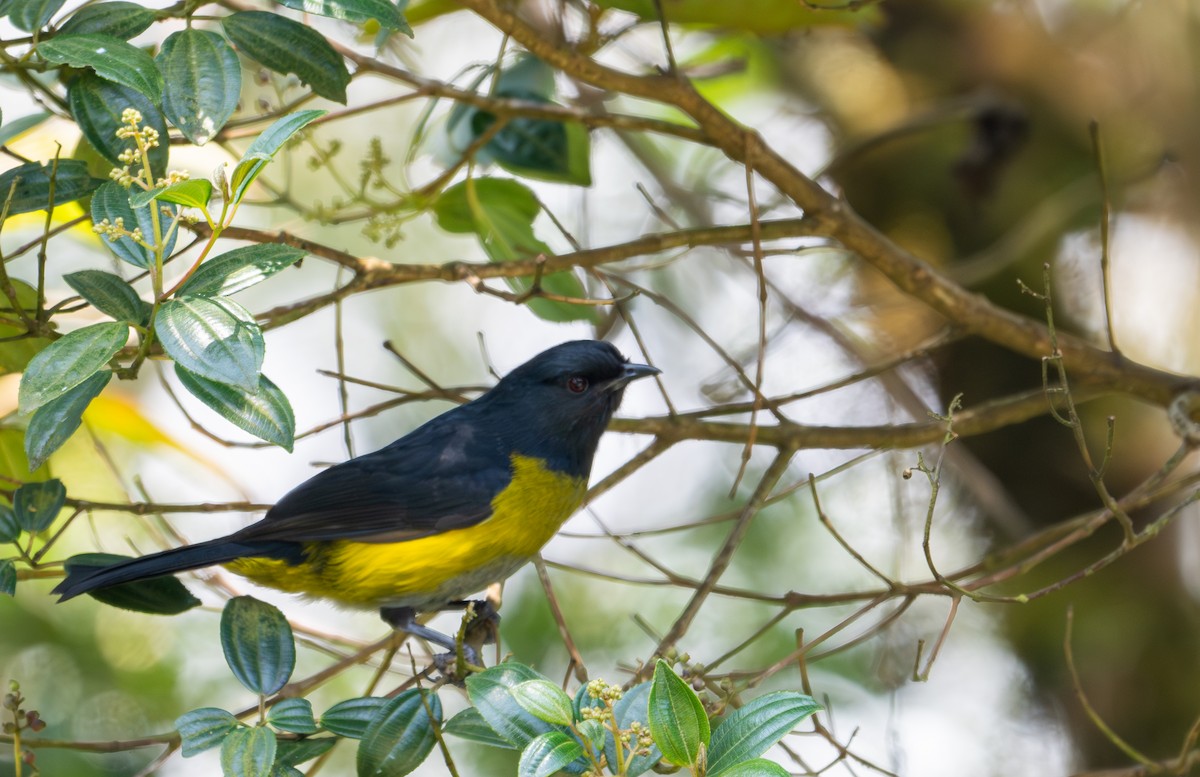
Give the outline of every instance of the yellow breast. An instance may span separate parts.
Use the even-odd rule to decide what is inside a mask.
[[[230,570],[263,585],[358,606],[411,606],[419,609],[436,607],[465,597],[510,575],[534,556],[582,503],[587,481],[547,469],[539,459],[514,455],[512,459],[513,476],[509,485],[492,500],[492,516],[477,525],[404,542],[378,543],[344,540],[310,543],[304,548],[308,561],[295,565],[279,560],[260,558],[239,559],[226,565]]]

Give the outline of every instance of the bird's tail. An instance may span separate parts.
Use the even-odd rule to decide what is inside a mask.
[[[241,542],[227,538],[220,538],[173,549],[101,567],[79,566],[68,570],[66,578],[53,589],[53,593],[61,595],[60,602],[93,590],[215,565],[250,556],[291,557],[297,548],[295,544],[278,542]]]

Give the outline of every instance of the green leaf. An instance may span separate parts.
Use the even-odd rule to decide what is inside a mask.
[[[460,738],[482,744],[505,749],[518,749],[513,744],[496,733],[487,723],[476,709],[470,707],[463,710],[448,721],[443,728],[443,733],[453,735]]]
[[[108,322],[87,326],[69,333],[50,344],[31,360],[22,376],[19,389],[19,405],[22,413],[29,413],[77,386],[105,367],[109,361],[126,343],[128,336],[128,325],[120,322]]]
[[[0,209],[7,199],[9,216],[46,209],[50,207],[77,200],[97,189],[104,182],[91,176],[87,171],[86,163],[74,160],[60,160],[56,165],[34,162],[23,164],[0,174]],[[50,198],[52,180],[53,184],[53,204]]]
[[[285,698],[271,707],[268,713],[268,722],[277,729],[298,734],[312,734],[319,731],[314,718],[311,702],[303,698]]]
[[[77,35],[94,33],[109,35],[124,40],[128,40],[140,34],[150,27],[155,21],[155,14],[150,10],[137,3],[119,0],[81,7],[59,28],[59,33],[65,35]]]
[[[130,205],[129,192],[116,183],[111,181],[101,185],[93,196],[91,206],[91,215],[94,225],[106,220],[111,224],[117,224],[119,219],[126,230],[141,229],[144,241],[152,245],[154,230],[150,208],[159,206],[143,206],[135,209]],[[128,236],[115,239],[103,238],[105,245],[119,258],[142,269],[148,269],[154,262],[154,253]],[[165,245],[164,255],[169,254],[175,243],[175,232],[173,232]],[[164,216],[160,218],[160,226],[165,230],[168,221]]]
[[[0,594],[4,594],[10,596],[15,596],[17,577],[15,566],[11,560],[5,559],[0,561]]]
[[[151,56],[141,49],[117,37],[96,33],[59,35],[38,45],[37,52],[47,61],[57,64],[65,64],[78,68],[91,68],[100,76],[112,82],[135,89],[156,104],[162,101],[164,86],[163,78]],[[162,142],[167,142],[164,135]]]
[[[66,491],[61,481],[56,479],[46,481],[26,483],[20,486],[13,495],[13,511],[18,524],[27,532],[36,533],[46,530],[58,515],[65,503]]]
[[[5,295],[0,295],[0,338],[17,338],[6,342],[0,342],[0,374],[23,372],[33,357],[52,342],[48,337],[26,337],[27,327],[22,318],[20,311],[32,317],[38,308],[38,293],[35,288],[24,282],[17,279],[10,279],[16,298],[16,307]]]
[[[659,659],[656,664],[648,701],[650,731],[655,742],[660,748],[666,761],[681,766],[695,765],[701,747],[708,747],[710,736],[709,722],[702,703],[692,688],[677,675],[664,660]]]
[[[601,721],[594,719],[587,719],[579,722],[576,726],[579,733],[589,742],[593,749],[596,753],[603,752],[606,738],[610,738],[611,733]]]
[[[281,244],[256,244],[232,250],[204,262],[180,288],[177,294],[199,296],[229,295],[248,288],[294,264],[307,254],[304,250]]]
[[[188,207],[201,209],[206,207],[211,198],[213,189],[212,184],[206,179],[188,179],[165,187],[148,190],[137,191],[129,196],[129,201],[132,207],[137,208],[143,207],[155,200],[179,204]]]
[[[64,275],[63,279],[79,294],[98,311],[117,320],[140,325],[146,323],[150,307],[130,284],[115,274],[99,270],[83,270]]]
[[[25,32],[32,33],[45,27],[64,4],[66,0],[14,0],[9,7],[8,14],[13,25]]]
[[[232,714],[222,709],[207,707],[189,711],[176,719],[175,727],[181,737],[182,755],[186,758],[220,745],[228,734],[238,728],[240,724]]]
[[[648,727],[649,721],[648,699],[653,682],[646,681],[626,690],[621,698],[614,703],[613,708],[614,719],[620,730],[629,730],[632,724],[635,720],[644,727]],[[649,754],[627,757],[627,777],[637,777],[653,768],[663,758],[659,746],[651,746]],[[605,745],[605,752],[609,763],[616,763],[615,742],[610,734]]]
[[[9,121],[0,126],[0,146],[6,145],[12,141],[45,121],[51,114],[44,112],[38,112]],[[0,192],[0,201],[2,201],[2,196],[7,194],[7,186]]]
[[[327,112],[320,110],[306,110],[286,115],[277,120],[254,140],[234,169],[230,181],[232,205],[240,202],[249,186],[265,166],[293,135],[308,124]]]
[[[26,428],[24,446],[29,463],[30,471],[36,470],[63,444],[68,440],[80,426],[82,415],[92,400],[102,392],[112,378],[112,371],[102,370],[60,396],[44,404],[35,411]]]
[[[156,319],[156,334],[166,353],[187,370],[207,379],[253,391],[260,387],[260,371],[265,351],[265,345],[261,330],[251,314],[241,306],[225,297],[179,297],[162,303]]]
[[[320,33],[305,25],[274,13],[259,11],[242,11],[223,18],[222,23],[225,32],[242,53],[270,69],[283,74],[294,73],[318,95],[342,104],[346,103],[346,88],[350,81],[350,75],[341,56]]]
[[[822,708],[812,697],[794,692],[775,692],[761,696],[727,715],[713,732],[708,752],[708,769],[714,774],[741,762],[760,756],[805,718]]]
[[[368,725],[388,703],[389,699],[378,697],[359,697],[340,702],[329,708],[321,718],[320,723],[321,727],[337,735],[353,739],[361,739],[364,735]]]
[[[278,692],[290,677],[295,665],[295,646],[291,628],[283,614],[274,606],[248,596],[239,596],[228,601],[222,613],[220,632],[222,646],[228,665],[235,676],[247,689],[260,694],[269,695]]]
[[[511,694],[520,706],[540,719],[547,722],[567,726],[574,722],[574,717],[571,698],[556,685],[548,680],[538,678],[526,681],[511,688]]]
[[[790,773],[780,765],[769,760],[761,758],[757,758],[736,764],[719,772],[713,771],[707,772],[714,777],[791,777]]]
[[[11,508],[6,505],[0,505],[0,543],[7,543],[12,542],[18,539],[22,531]]]
[[[322,16],[334,18],[358,24],[373,19],[386,29],[400,31],[412,38],[414,33],[396,4],[387,0],[277,0],[280,4],[292,9]]]
[[[482,672],[470,675],[466,680],[467,693],[471,703],[495,733],[515,746],[522,749],[537,736],[546,732],[559,730],[554,726],[532,715],[517,703],[511,692],[512,688],[530,679],[546,679],[530,667],[510,662],[491,667]]]
[[[169,575],[89,591],[88,595],[97,601],[118,608],[140,613],[160,615],[175,615],[200,605],[200,600],[193,596],[179,580]],[[131,557],[105,553],[88,553],[74,556],[68,559],[65,566],[68,572],[78,569],[99,568],[127,560]]]
[[[276,766],[287,766],[292,767],[322,755],[336,745],[339,740],[335,737],[320,737],[295,740],[279,740],[277,747]]]
[[[518,768],[518,777],[549,777],[561,771],[577,759],[584,756],[584,749],[577,740],[560,731],[549,731],[536,737],[523,749]]]
[[[263,726],[252,728],[240,728],[228,734],[222,744],[220,763],[224,777],[270,777],[277,750],[277,742],[273,732]]]
[[[501,70],[496,79],[493,92],[501,96],[523,95],[523,99],[529,99],[548,102],[555,94],[555,70],[542,60],[530,54],[523,54],[516,59],[513,64]]]
[[[187,390],[228,421],[262,440],[275,444],[290,452],[293,448],[295,428],[295,419],[290,403],[284,393],[264,375],[260,375],[258,389],[248,392],[238,387],[210,380],[191,372],[177,364],[176,375]]]
[[[154,103],[137,90],[102,78],[94,73],[86,72],[71,82],[67,89],[68,105],[85,138],[100,155],[114,165],[120,167],[119,156],[126,150],[136,145],[132,139],[121,139],[115,135],[122,126],[121,115],[126,108],[135,108],[143,117],[142,125],[154,128],[160,135],[159,145],[149,150],[147,155],[155,177],[164,176],[168,165],[168,137],[165,119]],[[136,174],[141,170],[141,164],[135,164],[130,170]]]
[[[220,35],[210,31],[189,28],[172,34],[164,42],[156,60],[166,81],[162,107],[166,116],[196,145],[204,145],[221,130],[237,107],[241,89],[241,68],[236,53]]]
[[[390,700],[376,715],[368,725],[357,752],[357,777],[401,777],[410,773],[422,763],[436,744],[433,725],[440,724],[442,713],[440,701],[436,695],[422,689],[410,689]]]

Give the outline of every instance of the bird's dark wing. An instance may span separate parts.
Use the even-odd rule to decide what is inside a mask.
[[[468,421],[436,423],[439,419],[385,448],[338,465],[318,474],[289,492],[258,522],[235,534],[238,540],[284,540],[300,542],[347,539],[369,542],[400,542],[478,524],[490,516],[492,499],[510,483],[511,475],[509,456],[490,439],[479,439],[479,430]]]

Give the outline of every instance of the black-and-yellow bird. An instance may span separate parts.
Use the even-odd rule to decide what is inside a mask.
[[[414,622],[417,612],[440,609],[511,575],[534,556],[582,503],[596,446],[630,381],[660,372],[654,367],[629,363],[612,344],[596,341],[572,341],[555,346],[518,367],[475,400],[444,413],[382,449],[329,468],[290,491],[259,521],[231,535],[103,567],[74,569],[54,590],[65,600],[92,590],[219,564],[262,585],[358,607],[377,607],[388,624],[454,650],[454,640]]]

